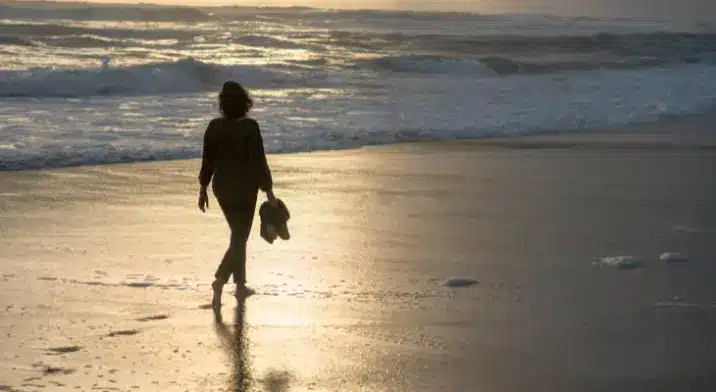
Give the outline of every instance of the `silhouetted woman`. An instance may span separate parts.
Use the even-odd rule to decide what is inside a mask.
[[[251,294],[246,285],[246,245],[252,227],[259,189],[265,191],[269,202],[276,203],[276,198],[272,189],[272,175],[266,159],[259,123],[246,116],[254,103],[248,93],[239,83],[229,81],[224,84],[219,96],[219,105],[221,116],[212,120],[207,127],[204,137],[202,163],[199,178],[201,188],[198,203],[202,213],[208,206],[207,187],[213,179],[212,188],[231,231],[230,244],[215,274],[215,279],[212,285],[214,293],[212,304],[214,309],[220,308],[223,288],[233,273],[237,296]]]

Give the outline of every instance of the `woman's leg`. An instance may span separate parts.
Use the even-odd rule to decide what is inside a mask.
[[[252,227],[255,210],[255,203],[246,203],[236,207],[233,216],[234,221],[232,231],[230,248],[232,248],[232,253],[231,261],[229,265],[230,273],[233,274],[233,282],[239,286],[243,286],[246,282],[246,270],[247,248],[247,243],[250,233]]]
[[[254,217],[256,201],[253,200],[231,203],[219,203],[221,207],[231,231],[230,245],[226,252],[222,261],[215,274],[216,279],[222,285],[228,282],[229,277],[233,274],[234,282],[238,285],[244,285],[246,282],[246,244],[251,230]]]

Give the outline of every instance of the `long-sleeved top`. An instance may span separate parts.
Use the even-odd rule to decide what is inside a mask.
[[[207,187],[213,179],[212,189],[216,197],[221,201],[237,201],[255,198],[259,189],[266,192],[272,190],[272,176],[266,157],[259,125],[254,119],[246,118],[232,120],[223,118],[216,118],[209,123],[204,135],[202,162],[199,177],[200,186]]]

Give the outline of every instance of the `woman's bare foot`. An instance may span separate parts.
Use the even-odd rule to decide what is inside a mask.
[[[235,295],[236,298],[244,298],[252,295],[255,294],[255,291],[249,287],[245,285],[237,284]]]
[[[215,311],[220,310],[221,306],[222,306],[221,302],[221,298],[223,290],[224,283],[217,280],[215,280],[212,284],[213,293],[212,306],[212,307]]]

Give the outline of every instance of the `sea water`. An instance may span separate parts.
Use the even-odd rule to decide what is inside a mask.
[[[443,13],[383,11],[343,11],[306,8],[199,8],[138,5],[66,5],[46,3],[0,3],[0,170],[199,157],[205,124],[217,114],[216,94],[225,80],[233,79],[249,87],[257,103],[251,115],[261,122],[267,152],[286,152],[349,148],[405,141],[460,139],[586,129],[653,121],[710,111],[716,102],[716,26],[623,19],[570,18],[547,15]]]

